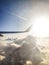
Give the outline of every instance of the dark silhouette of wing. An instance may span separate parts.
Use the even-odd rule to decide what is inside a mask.
[[[0,37],[3,37],[2,33],[1,35],[0,33]]]
[[[0,31],[0,36],[3,37],[2,33],[3,34],[15,33],[25,33],[30,31],[31,27],[31,26],[24,31]]]

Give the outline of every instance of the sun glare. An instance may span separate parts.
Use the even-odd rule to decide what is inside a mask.
[[[34,23],[30,32],[30,34],[31,34],[37,37],[44,37],[49,35],[49,21],[48,17],[44,16],[37,16],[36,18],[35,16]]]

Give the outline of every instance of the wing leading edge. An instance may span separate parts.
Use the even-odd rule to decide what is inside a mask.
[[[3,34],[15,33],[25,33],[30,31],[31,27],[31,26],[24,31],[0,31],[0,36],[3,37],[2,33]]]

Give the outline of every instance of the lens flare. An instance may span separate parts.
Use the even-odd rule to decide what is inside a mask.
[[[30,32],[30,34],[31,34],[38,37],[44,37],[49,35],[49,21],[48,17],[44,16],[36,16],[38,17],[34,18],[34,23]]]

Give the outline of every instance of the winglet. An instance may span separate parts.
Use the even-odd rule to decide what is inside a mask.
[[[32,25],[28,28],[27,28],[25,32],[29,32],[32,26]]]

